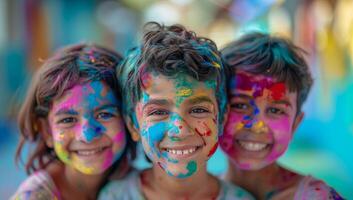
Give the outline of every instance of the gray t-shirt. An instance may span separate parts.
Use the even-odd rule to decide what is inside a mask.
[[[98,199],[101,200],[146,200],[142,193],[141,188],[140,176],[140,172],[134,171],[128,174],[126,178],[119,180],[114,180],[109,182],[106,186],[101,189]],[[254,199],[248,192],[241,188],[237,186],[228,183],[224,181],[220,180],[221,188],[219,196],[218,194],[217,200],[252,200]]]

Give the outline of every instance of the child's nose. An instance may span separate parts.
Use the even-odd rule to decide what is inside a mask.
[[[186,137],[194,134],[194,131],[192,131],[189,125],[186,120],[184,120],[181,116],[177,114],[173,114],[171,117],[171,120],[172,126],[168,131],[168,136],[175,139],[180,138]]]
[[[251,128],[251,130],[252,132],[260,134],[260,133],[264,133],[268,132],[268,128],[265,122],[261,120],[257,120],[259,121],[255,121]]]
[[[80,134],[78,139],[81,141],[88,143],[91,143],[94,139],[99,138],[100,138],[103,133],[103,128],[99,123],[94,120],[87,120],[84,124],[82,128],[81,134]]]

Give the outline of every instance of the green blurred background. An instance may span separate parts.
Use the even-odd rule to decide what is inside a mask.
[[[26,176],[22,167],[16,167],[13,159],[18,139],[18,133],[16,125],[16,113],[22,101],[32,74],[53,51],[64,45],[80,42],[94,42],[114,49],[123,54],[131,47],[137,44],[144,23],[152,20],[167,24],[180,23],[202,35],[211,38],[221,47],[248,31],[255,30],[272,33],[290,38],[308,52],[307,59],[316,82],[304,106],[305,118],[285,155],[279,161],[287,167],[304,174],[310,174],[324,180],[346,198],[353,199],[353,67],[353,0],[347,0],[148,0],[10,0],[2,0],[0,4],[0,159],[0,199],[6,199],[15,191],[19,184]],[[226,161],[222,152],[218,151],[209,163],[209,170],[216,175],[226,170]],[[139,159],[136,164],[142,168],[146,163]]]

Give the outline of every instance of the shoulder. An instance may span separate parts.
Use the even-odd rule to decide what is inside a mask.
[[[130,172],[125,178],[117,180],[112,180],[107,183],[100,191],[98,199],[110,200],[114,199],[115,200],[125,200],[134,199],[138,200],[143,199],[142,197],[140,183],[139,178],[140,172],[135,170],[135,171]]]
[[[295,199],[311,199],[315,200],[316,199],[325,200],[334,199],[336,200],[343,199],[333,188],[329,186],[324,182],[320,180],[316,179],[311,176],[305,176],[301,181],[295,195]]]
[[[49,174],[45,171],[41,170],[34,173],[21,183],[15,194],[10,198],[13,199],[20,199],[27,200],[36,199],[40,200],[49,199],[59,199],[59,193],[52,179]]]
[[[220,193],[217,199],[220,200],[254,200],[255,198],[248,192],[244,189],[240,187],[228,182],[223,180],[219,180],[221,185],[221,188]]]

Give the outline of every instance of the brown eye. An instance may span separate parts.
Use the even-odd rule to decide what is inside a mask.
[[[77,121],[74,117],[67,117],[62,119],[61,119],[56,123],[62,124],[66,124],[78,122]]]
[[[243,110],[248,109],[248,105],[243,103],[235,103],[231,104],[231,107],[237,109]]]
[[[206,109],[202,108],[195,108],[191,110],[191,113],[208,113],[210,112]]]
[[[272,114],[281,115],[286,113],[282,110],[274,107],[270,107],[269,109],[268,107],[268,112]]]
[[[147,115],[149,116],[154,115],[160,116],[167,115],[170,113],[168,111],[164,110],[155,110],[151,112]]]
[[[107,112],[101,112],[97,115],[97,119],[108,120],[114,117],[115,115],[111,113]]]

